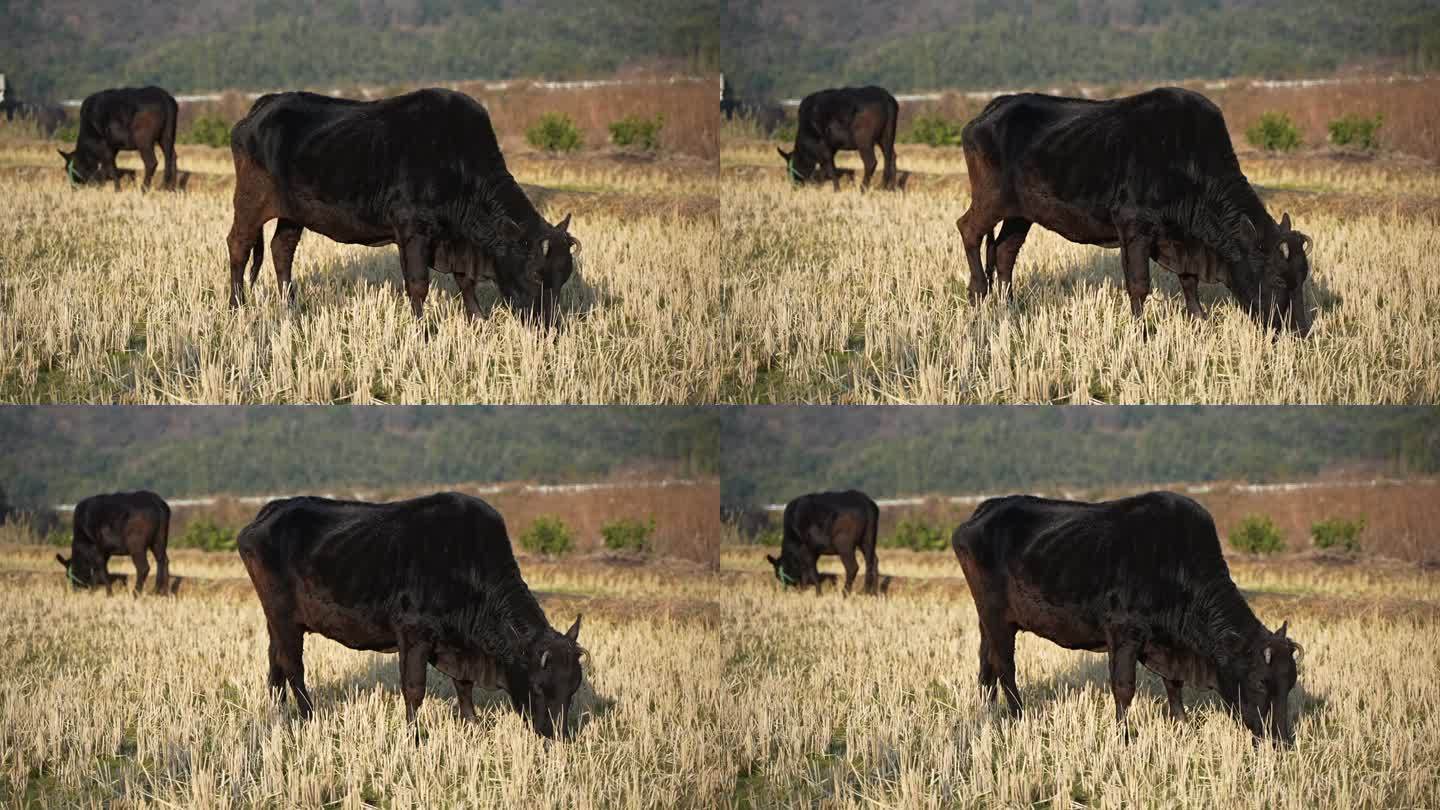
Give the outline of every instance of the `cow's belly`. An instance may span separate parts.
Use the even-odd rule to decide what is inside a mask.
[[[379,246],[393,244],[395,238],[394,229],[386,225],[365,221],[352,209],[343,205],[321,200],[301,192],[296,194],[282,217],[298,222],[307,229],[340,243]]]
[[[394,652],[397,648],[397,642],[392,626],[365,610],[339,605],[318,594],[311,593],[300,595],[297,606],[301,625],[305,631],[319,634],[353,649],[386,652]]]
[[[1036,634],[1060,646],[1070,649],[1101,651],[1108,649],[1104,630],[1075,607],[1057,604],[1045,599],[1043,595],[1012,580],[1008,596],[1008,620],[1022,630]]]
[[[1112,247],[1119,246],[1119,234],[1108,213],[1094,210],[1061,200],[1044,188],[1022,189],[1017,194],[1019,202],[1017,214],[1076,243]]]

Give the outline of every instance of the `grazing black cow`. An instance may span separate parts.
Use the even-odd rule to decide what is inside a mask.
[[[1137,661],[1164,679],[1172,717],[1183,719],[1181,688],[1185,682],[1215,691],[1258,737],[1268,732],[1287,744],[1293,740],[1287,702],[1296,681],[1295,653],[1300,647],[1288,639],[1285,624],[1272,634],[1256,617],[1231,579],[1211,516],[1197,502],[1172,492],[1154,492],[1114,501],[1093,503],[1015,496],[987,500],[953,533],[952,544],[975,602],[980,628],[980,685],[992,701],[999,680],[1012,713],[1020,713],[1021,703],[1015,680],[1014,639],[1018,631],[1030,631],[1069,649],[1108,651],[1117,722],[1122,722],[1135,691]]]
[[[84,98],[80,110],[77,144],[73,152],[59,151],[65,160],[67,176],[76,185],[113,181],[115,190],[119,190],[122,172],[116,167],[116,156],[120,150],[136,150],[146,169],[141,187],[149,189],[157,163],[153,149],[158,143],[165,159],[162,188],[174,189],[176,178],[175,136],[179,105],[171,94],[159,87],[148,86],[140,88],[120,88],[101,91]]]
[[[865,562],[865,593],[877,593],[879,578],[876,545],[880,510],[875,502],[862,492],[850,490],[842,492],[826,492],[803,495],[789,502],[784,511],[781,557],[765,556],[774,568],[776,577],[784,585],[815,586],[817,596],[821,590],[821,578],[817,566],[817,557],[823,554],[839,556],[846,573],[844,592],[849,594],[858,569],[855,556],[857,548],[863,554]]]
[[[521,575],[501,516],[481,499],[455,493],[442,493],[410,500],[378,504],[303,497],[271,501],[238,536],[238,550],[260,599],[269,631],[269,685],[282,701],[287,682],[303,716],[308,717],[313,705],[304,681],[303,634],[315,632],[355,649],[397,653],[407,718],[412,724],[424,697],[427,663],[454,680],[462,718],[474,720],[473,687],[500,688],[539,734],[549,738],[568,729],[570,705],[581,680],[580,617],[564,635],[552,629]]]
[[[854,150],[859,152],[864,168],[861,189],[868,188],[876,164],[874,148],[879,146],[885,160],[881,187],[888,189],[895,187],[896,177],[894,144],[899,111],[897,100],[882,87],[868,87],[829,89],[807,95],[799,105],[796,139],[792,152],[776,149],[786,161],[789,177],[796,183],[832,181],[834,191],[839,191],[840,170],[835,167],[835,153],[840,150]]]
[[[957,222],[970,266],[970,299],[983,298],[993,281],[1009,286],[1015,260],[1031,225],[1037,223],[1073,242],[1120,248],[1124,276],[1134,316],[1138,319],[1150,290],[1149,259],[1179,275],[1188,311],[1196,318],[1205,317],[1197,295],[1200,281],[1224,283],[1252,316],[1279,329],[1286,324],[1302,335],[1309,332],[1309,316],[1304,299],[1309,237],[1291,228],[1288,213],[1277,225],[1241,171],[1221,111],[1203,95],[1179,88],[1162,88],[1126,98],[1098,101],[1033,94],[997,97],[961,131],[973,202]],[[987,242],[987,264],[981,260],[982,242]],[[1002,224],[998,237],[991,237],[995,224]]]
[[[168,594],[170,584],[167,550],[170,508],[159,495],[147,490],[90,496],[77,503],[73,517],[73,532],[70,560],[57,553],[56,559],[66,570],[68,579],[75,588],[105,587],[108,594],[114,581],[124,581],[123,577],[108,574],[108,559],[114,554],[129,554],[137,572],[134,593],[140,595],[149,572],[147,551],[154,554],[158,570],[156,593]]]
[[[231,273],[230,305],[244,303],[243,274],[247,258],[254,254],[250,277],[253,285],[263,260],[263,224],[279,219],[271,244],[281,294],[290,286],[291,265],[301,234],[307,228],[344,244],[399,245],[401,270],[414,315],[420,317],[428,291],[430,267],[455,275],[468,317],[481,313],[474,287],[481,278],[493,279],[512,307],[526,315],[537,309],[544,323],[554,322],[558,292],[573,272],[572,250],[579,241],[568,234],[569,215],[555,227],[545,222],[508,171],[485,107],[464,94],[444,89],[426,89],[378,101],[363,102],[298,92],[263,95],[232,131],[232,153],[236,175],[233,222],[228,239]]]

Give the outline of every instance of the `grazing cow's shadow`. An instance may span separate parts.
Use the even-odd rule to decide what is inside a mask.
[[[1107,654],[1085,653],[1078,664],[1057,674],[1026,680],[1024,656],[1017,653],[1016,665],[1018,685],[1025,712],[1043,711],[1058,699],[1092,686],[1100,691],[1113,709]],[[1197,715],[1213,712],[1228,714],[1230,710],[1216,691],[1193,687],[1187,684],[1183,696],[1187,723],[1194,722]],[[1142,665],[1137,665],[1135,702],[1156,702],[1161,712],[1167,712],[1168,699],[1162,678]],[[1328,704],[1324,697],[1305,691],[1303,678],[1290,693],[1290,707],[1297,720],[1314,712],[1323,712]],[[996,711],[1004,712],[1007,706],[1003,691],[996,687]],[[972,680],[975,689],[979,692],[978,680]]]
[[[1050,298],[1047,292],[1053,290],[1060,297],[1067,298],[1083,287],[1112,288],[1125,295],[1124,279],[1118,250],[1102,250],[1079,262],[1071,263],[1058,275],[1040,276],[1026,273],[1025,256],[1023,247],[1012,274],[1015,290],[1009,301],[1010,305],[1023,314],[1032,302]],[[1150,302],[1159,297],[1183,307],[1183,292],[1177,275],[1152,261],[1150,265],[1152,286]],[[1306,282],[1307,300],[1312,314],[1327,313],[1339,305],[1343,298],[1315,279],[1313,273]],[[1203,307],[1209,312],[1219,307],[1236,306],[1236,299],[1222,283],[1206,284],[1199,286],[1199,296]],[[962,253],[959,266],[964,271],[967,267]]]
[[[398,655],[373,652],[363,668],[349,671],[346,676],[334,681],[308,684],[317,711],[324,711],[327,705],[335,705],[352,700],[357,696],[379,688],[395,701],[404,701],[399,678]],[[584,679],[574,698],[571,711],[573,730],[577,734],[586,726],[607,714],[618,704],[617,700],[596,693],[588,679]],[[425,704],[437,701],[447,703],[452,714],[458,718],[457,694],[452,679],[432,667],[427,667]],[[500,689],[478,688],[474,689],[474,703],[477,714],[483,714],[490,709],[511,712],[511,702],[508,694]],[[321,638],[321,643],[335,643]]]
[[[317,272],[292,272],[296,298],[303,309],[306,287],[312,285],[318,288],[335,287],[343,299],[344,291],[356,289],[380,289],[384,295],[394,295],[398,301],[408,301],[402,280],[397,249],[391,246],[364,251],[335,262],[328,262]],[[600,285],[589,283],[584,276],[580,265],[561,290],[558,311],[561,328],[567,319],[584,317],[594,309],[614,304],[619,300]],[[427,306],[438,298],[452,300],[460,306],[460,289],[451,274],[431,270]],[[488,320],[497,310],[509,307],[493,282],[483,281],[476,287],[476,298],[480,308],[480,317]],[[273,264],[267,251],[266,264],[256,284],[275,284]],[[315,238],[324,238],[314,234],[308,235]]]

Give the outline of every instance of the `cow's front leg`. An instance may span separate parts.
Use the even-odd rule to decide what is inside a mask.
[[[434,261],[434,245],[430,238],[422,234],[410,233],[396,238],[399,244],[402,274],[414,317],[418,320],[422,317],[424,304],[428,293],[430,268]]]
[[[1148,296],[1151,286],[1149,267],[1149,259],[1153,246],[1153,237],[1137,223],[1130,221],[1116,222],[1121,244],[1121,252],[1122,268],[1127,291],[1130,298],[1133,317],[1137,320],[1142,318],[1144,301]]]
[[[459,713],[462,720],[475,721],[477,717],[474,706],[473,697],[474,682],[468,680],[452,679],[456,690]]]
[[[406,715],[407,723],[414,727],[416,723],[416,716],[424,698],[426,679],[426,669],[433,650],[432,643],[402,635],[398,645],[401,687],[406,707]],[[418,727],[416,731],[418,741]]]
[[[1115,700],[1116,722],[1123,727],[1128,709],[1134,697],[1136,685],[1136,665],[1139,645],[1134,639],[1125,637],[1123,633],[1113,633],[1110,648],[1109,666],[1112,692]]]
[[[1183,722],[1185,717],[1182,694],[1183,686],[1183,681],[1166,678],[1164,680],[1167,693],[1168,706],[1171,717],[1176,721]]]
[[[1206,314],[1198,296],[1198,276],[1186,274],[1181,274],[1180,281],[1188,313],[1197,320],[1205,320]]]

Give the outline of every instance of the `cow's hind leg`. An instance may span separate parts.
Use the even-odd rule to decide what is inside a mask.
[[[997,683],[999,675],[999,671],[995,664],[990,648],[990,643],[983,624],[980,627],[979,654],[979,674],[978,678],[983,699],[993,704],[997,699]]]
[[[1181,274],[1179,277],[1188,314],[1198,320],[1205,320],[1206,314],[1198,296],[1198,288],[1199,280],[1198,276],[1191,274]]]
[[[971,206],[957,221],[956,225],[961,235],[971,275],[968,297],[972,303],[977,303],[989,292],[989,281],[981,255],[982,243],[992,232],[996,219],[979,205],[973,201]]]
[[[869,142],[859,144],[858,152],[864,168],[863,178],[860,186],[862,191],[868,190],[872,178],[876,167],[877,163],[874,151],[874,144]]]
[[[841,553],[839,556],[842,564],[845,570],[845,580],[843,592],[848,596],[852,589],[853,583],[857,575],[859,567],[852,550],[848,553]]]
[[[156,593],[162,595],[169,595],[170,591],[170,583],[168,563],[168,554],[166,549],[163,545],[154,549],[154,554],[156,559],[158,571],[156,585]]]
[[[865,566],[865,593],[870,594],[875,594],[879,592],[879,580],[878,561],[873,543],[864,548]]]
[[[277,221],[277,226],[271,241],[272,262],[274,263],[278,290],[282,298],[294,299],[294,289],[290,279],[294,255],[303,232],[303,226],[299,223],[288,219],[282,218]],[[258,272],[258,261],[251,277]]]
[[[133,563],[136,569],[136,581],[134,589],[134,595],[137,596],[141,595],[144,583],[148,575],[150,568],[147,557],[147,550],[143,548],[138,552],[131,555]]]
[[[1027,219],[1011,217],[1004,220],[999,235],[992,244],[993,256],[989,271],[993,275],[993,279],[1005,292],[1008,298],[1012,293],[1012,275],[1018,254],[1027,236],[1032,223]]]
[[[1022,712],[1022,703],[1016,682],[1015,641],[1016,631],[1014,627],[1006,624],[989,632],[991,643],[992,664],[997,670],[1001,686],[1004,691],[1011,715],[1019,716]]]
[[[278,704],[284,704],[286,697],[286,675],[285,670],[281,663],[281,654],[276,634],[272,628],[270,632],[270,640],[268,652],[268,673],[267,684],[273,700]]]
[[[142,183],[142,190],[148,191],[151,187],[152,179],[158,164],[154,151],[154,142],[141,142],[137,150],[144,167],[144,175]]]
[[[277,687],[277,667],[280,675],[289,686],[302,718],[309,718],[313,709],[313,704],[304,680],[303,647],[303,632],[292,624],[275,622],[270,624],[271,646],[271,688]]]

